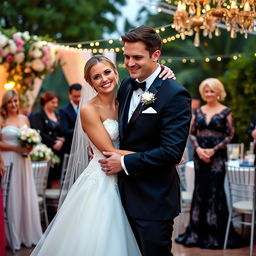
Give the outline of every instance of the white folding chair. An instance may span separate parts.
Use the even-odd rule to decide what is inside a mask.
[[[13,243],[10,227],[11,223],[9,221],[8,216],[8,207],[9,197],[10,185],[13,167],[13,163],[8,164],[10,165],[5,166],[6,170],[6,172],[4,176],[3,176],[1,180],[2,192],[3,200],[4,214],[4,218],[6,225],[6,232],[8,232],[9,241],[9,245],[11,248],[13,254],[15,253],[15,249]]]
[[[32,166],[34,177],[37,193],[39,206],[40,210],[40,214],[43,214],[45,219],[45,223],[47,227],[49,223],[48,217],[46,203],[46,199],[45,195],[47,184],[48,177],[50,166],[50,161],[44,161],[40,162],[32,162]]]
[[[180,180],[181,196],[181,211],[179,216],[178,217],[175,234],[176,239],[179,236],[180,230],[181,225],[184,223],[184,217],[186,213],[190,213],[191,206],[192,200],[193,192],[189,191],[187,191],[187,184],[185,172],[187,162],[181,163],[183,164],[178,165],[177,169],[179,176]]]
[[[229,233],[231,221],[236,221],[243,225],[248,225],[251,227],[250,238],[250,256],[253,256],[253,242],[254,236],[255,214],[255,206],[256,194],[255,187],[256,180],[255,171],[255,167],[239,167],[233,166],[227,163],[226,164],[227,176],[229,188],[230,202],[229,216],[227,226],[225,237],[224,246],[226,250]],[[245,218],[239,219],[240,215],[246,215],[250,217],[250,221],[245,221]]]
[[[61,172],[60,184],[60,188],[54,189],[46,189],[46,202],[47,206],[51,206],[56,207],[58,206],[61,190],[62,187],[65,179],[65,175],[66,175],[69,158],[69,154],[65,154],[63,160]]]
[[[244,153],[244,143],[229,143],[227,146],[227,155],[229,160],[234,160],[243,159]]]

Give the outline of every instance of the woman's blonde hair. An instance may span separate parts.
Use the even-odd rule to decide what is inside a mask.
[[[86,63],[84,69],[84,78],[92,87],[92,80],[91,82],[90,72],[93,67],[94,66],[99,63],[105,63],[109,64],[114,71],[117,75],[118,77],[118,72],[116,67],[112,61],[106,57],[102,55],[95,55],[89,59]]]
[[[219,80],[215,78],[207,78],[200,83],[199,87],[199,91],[201,96],[203,100],[205,100],[204,95],[204,88],[207,86],[209,86],[213,91],[217,93],[219,97],[218,100],[222,101],[224,100],[226,96],[226,92],[224,87],[220,80]]]
[[[6,119],[8,114],[7,111],[7,104],[9,100],[15,96],[17,96],[19,99],[19,96],[17,92],[18,91],[13,90],[9,90],[7,91],[3,94],[2,99],[0,113],[2,115],[3,119]],[[18,110],[17,113],[19,112]]]

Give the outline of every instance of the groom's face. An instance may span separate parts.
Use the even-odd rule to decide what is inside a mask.
[[[145,45],[143,42],[139,41],[140,42],[125,42],[124,47],[124,56],[125,60],[124,60],[126,67],[128,70],[131,78],[140,80],[141,81],[145,80],[148,77],[154,72],[157,66],[157,62],[160,56],[160,52],[161,51],[157,50],[150,56],[150,54]]]

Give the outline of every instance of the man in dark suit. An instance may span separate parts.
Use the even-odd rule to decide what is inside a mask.
[[[189,131],[191,115],[191,101],[189,93],[179,84],[175,80],[169,79],[164,81],[158,78],[161,68],[158,62],[161,52],[161,38],[152,27],[142,26],[130,31],[123,36],[125,64],[131,76],[124,80],[120,87],[117,98],[119,102],[119,122],[120,148],[136,152],[132,154],[121,156],[112,152],[103,152],[109,158],[100,160],[102,169],[108,175],[118,173],[118,184],[123,205],[143,256],[171,256],[171,237],[173,229],[173,218],[179,214],[180,208],[180,197],[179,180],[176,168],[182,157]],[[145,90],[153,94],[144,94]]]
[[[82,87],[80,84],[76,83],[72,84],[69,88],[69,96],[70,102],[65,106],[59,109],[60,121],[64,134],[65,138],[65,142],[63,146],[63,152],[69,154],[70,152],[71,145],[73,136],[74,128],[76,120],[79,104],[81,96],[81,91]]]

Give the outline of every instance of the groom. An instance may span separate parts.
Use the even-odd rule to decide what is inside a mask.
[[[158,61],[161,54],[161,38],[152,27],[142,26],[128,32],[123,36],[125,64],[131,76],[122,82],[117,96],[119,103],[119,122],[120,148],[136,152],[125,156],[121,156],[112,152],[103,153],[109,158],[100,161],[103,170],[109,175],[118,173],[118,183],[123,205],[143,256],[171,256],[171,237],[173,229],[173,218],[179,214],[180,208],[180,201],[179,178],[175,167],[180,161],[185,147],[188,134],[191,116],[190,101],[190,95],[184,88],[173,79],[161,80],[158,76],[161,71]],[[144,91],[148,91],[152,94],[145,94]]]

